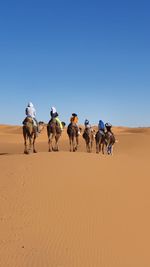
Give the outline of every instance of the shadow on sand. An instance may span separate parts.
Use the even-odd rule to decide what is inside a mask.
[[[5,155],[10,155],[10,153],[0,153],[0,156]]]

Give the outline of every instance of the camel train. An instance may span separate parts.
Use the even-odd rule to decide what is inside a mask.
[[[70,151],[74,152],[78,150],[79,140],[81,133],[83,132],[82,136],[85,141],[86,150],[89,154],[90,153],[92,152],[94,141],[96,145],[96,153],[100,153],[105,154],[105,148],[108,155],[113,155],[113,146],[115,142],[115,138],[114,134],[112,135],[106,128],[105,135],[99,130],[96,132],[92,127],[90,128],[86,128],[83,131],[81,127],[80,129],[79,127],[78,133],[73,124],[69,124],[67,127],[67,134],[69,139]],[[33,123],[33,121],[28,118],[26,122],[23,126],[24,148],[24,154],[28,154],[33,151],[33,153],[37,153],[37,151],[35,147],[35,142],[38,135],[37,134],[37,130]],[[59,140],[62,134],[62,130],[57,122],[53,118],[53,120],[47,124],[48,149],[49,152],[54,151],[59,151]],[[45,126],[45,122],[39,122],[38,125],[38,133],[39,135]],[[62,121],[63,128],[64,130],[65,125],[64,121],[63,123]]]
[[[97,133],[90,124],[86,118],[84,125],[84,130],[80,127],[78,127],[78,117],[76,113],[72,113],[69,124],[67,127],[67,134],[69,139],[69,143],[70,147],[69,148],[70,152],[74,152],[78,150],[79,142],[79,137],[82,136],[85,141],[86,151],[91,154],[93,147],[94,140],[96,145],[96,153],[100,153],[105,154],[105,150],[108,155],[113,155],[113,146],[115,142],[115,137],[112,131],[111,132],[112,125],[108,123],[104,125],[103,121],[99,121]],[[35,146],[35,142],[37,137],[41,132],[45,126],[45,123],[41,121],[37,122],[35,115],[36,113],[32,103],[30,102],[27,107],[25,111],[26,117],[23,122],[23,126],[24,148],[24,153],[29,154],[30,152],[37,153]],[[56,107],[52,107],[50,112],[51,118],[47,125],[48,149],[49,152],[55,151],[59,151],[59,140],[62,134],[63,130],[66,125],[65,123],[60,121],[58,114],[55,108]]]

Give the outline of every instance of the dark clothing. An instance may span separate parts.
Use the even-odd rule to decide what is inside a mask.
[[[52,119],[53,119],[57,117],[58,117],[58,113],[57,112],[53,113],[51,110],[50,115]]]
[[[110,132],[111,132],[111,130],[112,126],[105,126],[107,131]]]
[[[113,127],[111,126],[106,126],[106,134],[110,135],[108,136],[113,136],[115,138],[113,133],[111,129]]]

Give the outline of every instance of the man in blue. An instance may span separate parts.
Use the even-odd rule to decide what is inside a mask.
[[[105,133],[105,125],[103,121],[101,120],[99,120],[98,127],[98,129],[101,133],[102,134],[104,135]]]

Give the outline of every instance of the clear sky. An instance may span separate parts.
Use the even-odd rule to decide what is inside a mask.
[[[26,0],[0,1],[0,124],[20,124],[25,116],[24,110],[29,101],[34,103],[37,113],[37,119],[48,122],[50,107],[55,106],[60,115],[60,119],[68,123],[71,113],[74,112],[78,114],[80,123],[83,123],[86,117],[94,124],[100,119],[110,122],[114,125],[137,126],[150,126],[150,5],[150,1],[126,0]]]

